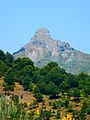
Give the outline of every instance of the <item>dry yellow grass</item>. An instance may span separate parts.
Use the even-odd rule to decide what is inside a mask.
[[[3,88],[3,84],[4,82],[3,78],[0,78],[0,94],[4,94]]]
[[[36,98],[33,97],[33,93],[32,92],[24,91],[24,90],[23,86],[16,82],[15,83],[14,91],[10,92],[11,94],[19,96],[19,102],[22,103],[26,103],[24,102],[28,103],[26,102],[31,102]],[[21,97],[21,96],[23,96],[22,100]]]

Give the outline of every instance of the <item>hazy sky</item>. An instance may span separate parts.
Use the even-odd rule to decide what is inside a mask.
[[[0,0],[0,49],[4,50],[4,52],[8,51],[11,53],[15,52],[16,51],[22,47],[23,45],[27,43],[34,34],[37,29],[40,28],[44,27],[49,29],[50,32],[53,39],[56,39],[71,43],[71,46],[82,51],[90,54],[90,0]]]

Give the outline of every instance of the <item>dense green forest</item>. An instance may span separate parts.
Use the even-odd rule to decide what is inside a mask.
[[[52,107],[53,105],[53,109],[57,109],[57,115],[56,119],[61,119],[60,116],[60,109],[58,108],[65,106],[68,110],[74,117],[72,120],[76,119],[74,120],[85,120],[87,115],[90,115],[90,100],[89,102],[90,94],[90,77],[89,75],[85,73],[81,73],[77,75],[74,75],[70,73],[68,73],[56,63],[52,61],[40,69],[35,66],[33,61],[28,58],[19,58],[15,60],[14,60],[12,55],[11,54],[7,52],[6,55],[1,49],[0,52],[0,77],[4,76],[4,90],[7,91],[13,91],[14,89],[15,82],[17,82],[22,85],[23,85],[25,91],[33,92],[34,96],[36,99],[36,103],[40,103],[40,102],[44,103],[43,96],[43,95],[47,95],[49,97],[49,101],[50,100],[56,99],[55,100],[59,99],[61,93],[64,98],[64,102],[58,103],[57,101],[53,102]],[[49,120],[52,115],[51,111],[50,110],[48,111],[42,108],[42,109],[39,116],[34,118],[34,113],[32,112],[33,113],[30,112],[28,119],[30,120],[35,120],[33,119],[40,120]],[[69,105],[69,102],[71,97],[75,98],[72,100],[77,103],[79,103],[82,98],[83,102],[80,111],[76,111],[72,110],[72,106]],[[14,120],[19,120],[20,115],[17,114],[18,110],[22,107],[22,109],[19,111],[22,112],[23,107],[24,106],[20,106],[12,109],[16,109],[16,111],[14,110],[16,117],[15,119],[15,116],[13,117],[12,113],[9,114],[10,118],[7,118],[7,120],[9,119]],[[27,118],[24,118],[26,114],[28,114],[24,112],[23,114],[25,114],[24,116],[21,120],[27,120]],[[16,98],[11,100],[16,100],[18,104],[16,106],[19,104],[18,101],[18,97],[15,96],[15,97]],[[0,115],[1,119],[4,120],[4,118],[2,119],[2,114],[3,114],[0,109]],[[2,111],[4,109],[3,107]],[[1,98],[4,99],[6,98]]]

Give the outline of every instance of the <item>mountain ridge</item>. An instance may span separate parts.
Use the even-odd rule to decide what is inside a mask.
[[[38,29],[34,35],[28,43],[23,46],[25,47],[23,47],[18,51],[13,54],[13,55],[15,59],[19,57],[28,57],[32,60],[33,60],[35,64],[39,67],[43,67],[46,64],[51,61],[55,61],[56,62],[68,72],[73,73],[87,72],[89,75],[90,73],[90,55],[77,50],[72,47],[71,47],[69,43],[63,42],[59,40],[55,40],[51,37],[50,33],[47,28],[42,28]]]

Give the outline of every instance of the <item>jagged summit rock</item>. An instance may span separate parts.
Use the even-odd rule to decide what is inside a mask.
[[[35,36],[39,39],[43,38],[42,39],[42,40],[45,39],[45,41],[47,37],[47,39],[51,39],[51,38],[50,34],[47,28],[41,28],[37,30],[35,34]],[[44,37],[45,37],[45,38],[44,39]]]
[[[15,59],[19,57],[28,57],[34,61],[37,66],[41,67],[48,63],[48,62],[53,61],[57,62],[60,66],[67,70],[67,72],[75,73],[84,72],[90,73],[90,55],[85,54],[71,47],[69,43],[66,43],[59,40],[55,40],[51,37],[50,33],[47,28],[41,28],[37,30],[34,35],[31,39],[29,43],[28,43],[18,51],[13,54],[13,55]]]

